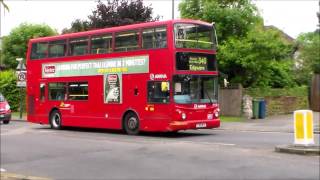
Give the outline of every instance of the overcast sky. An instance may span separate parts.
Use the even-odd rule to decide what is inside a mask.
[[[3,0],[9,6],[10,10],[9,12],[4,12],[3,6],[1,10],[1,29],[2,35],[8,35],[13,28],[24,22],[33,23],[45,23],[61,32],[62,29],[66,27],[70,27],[71,22],[77,18],[84,19],[87,17],[96,6],[96,2],[92,0],[69,0],[65,1],[35,0]],[[318,21],[316,14],[319,9],[319,5],[318,0],[252,0],[258,7],[266,25],[273,25],[279,28],[291,36],[295,38],[301,33],[314,31],[317,27]],[[162,20],[166,20],[171,19],[172,4],[171,0],[144,0],[144,2],[147,6],[151,4],[154,10],[154,15],[158,15],[162,16]],[[175,18],[179,18],[178,4],[182,0],[175,0]]]

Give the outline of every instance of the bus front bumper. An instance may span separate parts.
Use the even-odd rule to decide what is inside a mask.
[[[195,129],[207,129],[216,128],[220,127],[220,119],[214,119],[212,120],[195,120],[177,121],[173,121],[169,123],[168,131],[176,131],[180,130]]]

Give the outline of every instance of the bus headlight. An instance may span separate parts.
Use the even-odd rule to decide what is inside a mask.
[[[219,116],[220,109],[218,107],[214,112],[215,119],[216,118],[220,117]]]
[[[219,112],[217,111],[216,110],[214,114],[217,119],[219,116]]]
[[[10,109],[10,108],[9,104],[6,104],[5,107],[5,111],[9,111]]]
[[[181,116],[181,117],[184,121],[187,117],[185,113],[182,113]]]

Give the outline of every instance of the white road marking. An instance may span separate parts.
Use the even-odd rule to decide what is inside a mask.
[[[2,133],[0,133],[2,135],[16,135],[23,134],[29,131],[30,129],[26,127],[24,127],[15,129]]]

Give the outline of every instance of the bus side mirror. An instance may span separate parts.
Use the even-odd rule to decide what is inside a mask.
[[[164,92],[168,92],[169,90],[169,82],[161,82],[161,91]]]

